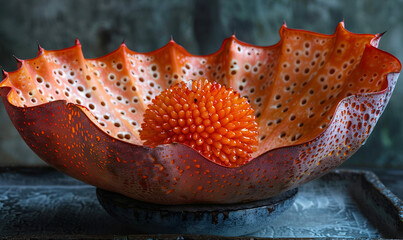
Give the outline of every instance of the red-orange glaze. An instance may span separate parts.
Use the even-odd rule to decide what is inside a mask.
[[[123,44],[115,51],[98,59],[84,59],[79,42],[71,48],[55,51],[40,49],[38,57],[30,60],[19,60],[19,70],[10,73],[4,72],[4,79],[0,84],[0,94],[11,120],[25,141],[43,160],[66,174],[101,188],[120,193],[138,200],[166,204],[211,203],[233,203],[265,199],[319,177],[349,158],[367,139],[386,106],[395,86],[401,67],[400,62],[393,56],[376,48],[381,35],[349,33],[341,22],[332,36],[300,30],[289,29],[284,25],[280,30],[281,40],[277,45],[260,47],[244,43],[232,37],[225,40],[220,50],[208,56],[194,56],[172,41],[162,48],[150,53],[137,53],[130,50]],[[259,126],[257,151],[253,152],[249,161],[236,167],[227,167],[211,161],[197,151],[183,144],[174,143],[161,145],[151,148],[143,145],[139,132],[147,106],[162,91],[178,83],[200,79],[207,79],[233,89],[249,101]]]
[[[258,126],[255,120],[254,111],[250,106],[246,98],[241,97],[231,89],[227,89],[223,86],[217,83],[211,83],[206,80],[192,81],[189,87],[186,83],[182,82],[160,93],[152,102],[148,107],[144,115],[144,123],[141,125],[140,136],[146,146],[154,146],[176,142],[182,143],[189,146],[198,151],[206,157],[214,162],[225,166],[236,167],[245,164],[250,158],[250,153],[256,151],[258,142],[257,137],[257,130]]]

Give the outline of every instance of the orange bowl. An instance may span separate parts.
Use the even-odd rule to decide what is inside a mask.
[[[271,197],[319,177],[351,156],[366,140],[386,106],[396,83],[401,67],[399,59],[376,48],[381,34],[353,34],[346,30],[341,22],[332,36],[301,30],[288,29],[284,24],[280,30],[281,41],[273,46],[261,47],[241,42],[233,36],[225,40],[220,50],[210,55],[202,56],[193,55],[172,41],[162,48],[149,53],[139,53],[129,50],[124,43],[115,51],[101,58],[85,59],[78,40],[74,46],[63,50],[50,51],[39,48],[38,57],[28,60],[18,60],[19,68],[14,72],[3,72],[4,78],[0,85],[0,93],[13,124],[33,151],[51,166],[73,177],[103,189],[120,193],[140,201],[167,204],[214,203],[239,203]],[[227,167],[211,161],[193,149],[180,143],[165,144],[153,148],[145,146],[138,135],[147,106],[160,92],[176,83],[204,78],[232,88],[248,100],[254,111],[259,127],[259,141],[257,150],[246,164],[235,167]]]

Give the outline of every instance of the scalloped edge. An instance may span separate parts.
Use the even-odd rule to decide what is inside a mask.
[[[247,43],[236,38],[235,34],[225,39],[217,51],[206,55],[195,55],[190,53],[183,47],[175,42],[172,37],[167,44],[162,47],[152,51],[143,53],[130,50],[123,41],[117,49],[103,56],[95,58],[89,58],[85,60],[99,60],[111,55],[122,49],[122,48],[136,54],[153,54],[169,47],[178,49],[188,56],[195,57],[206,57],[219,54],[223,51],[227,42],[234,40],[240,45],[263,49],[270,49],[282,44],[283,40],[283,33],[285,30],[292,31],[296,31],[318,36],[331,38],[337,36],[337,32],[341,29],[354,36],[372,36],[370,43],[366,45],[364,51],[368,48],[372,48],[395,59],[399,64],[399,72],[389,72],[386,76],[387,80],[391,74],[399,74],[402,67],[402,65],[398,58],[388,52],[378,49],[377,46],[380,39],[384,33],[376,34],[365,34],[353,33],[347,30],[344,25],[344,20],[337,25],[334,34],[324,34],[306,30],[287,28],[285,21],[279,31],[280,39],[277,43],[267,46],[260,46]],[[25,60],[21,60],[14,56],[17,62],[18,69],[9,73],[2,69],[3,80],[0,83],[0,96],[7,99],[9,105],[16,108],[24,109],[26,107],[14,106],[9,100],[12,87],[3,85],[8,81],[9,74],[19,72],[23,67],[25,61],[30,61],[36,59],[46,52],[53,52],[64,51],[78,47],[81,49],[81,42],[77,38],[73,46],[62,49],[52,50],[46,50],[38,44],[38,52],[37,57]],[[245,164],[234,168],[242,168],[242,167],[250,164],[255,159],[260,158],[268,153],[271,153],[280,149],[292,147],[303,146],[316,140],[322,137],[330,126],[334,123],[335,116],[334,114],[328,125],[324,128],[320,134],[309,140],[300,143],[283,146],[271,149],[256,156]],[[181,145],[198,154],[203,158],[209,160],[198,152],[190,147],[180,143],[163,144],[156,147],[151,147],[130,143],[109,135],[97,125],[93,125],[108,138],[112,138],[116,141],[131,145],[137,147],[141,147],[147,149],[153,149],[155,150],[169,146]],[[394,86],[391,86],[388,79],[385,87],[379,91],[366,93],[356,93],[351,96],[341,99],[334,110],[335,114],[342,103],[349,98],[365,96],[372,96],[385,94],[391,87],[393,92]],[[39,106],[48,105],[53,103],[62,102],[66,105],[71,105],[77,108],[89,118],[87,114],[92,114],[87,107],[74,103],[69,102],[66,100],[57,100],[55,101],[36,105],[28,108],[34,108]],[[212,162],[220,167],[229,168],[233,168]]]

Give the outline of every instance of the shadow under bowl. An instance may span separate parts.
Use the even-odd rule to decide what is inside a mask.
[[[203,204],[181,205],[162,205],[144,202],[132,199],[123,195],[97,188],[96,192],[99,201],[104,208],[109,214],[139,233],[156,234],[195,234],[229,236],[241,236],[250,234],[258,231],[268,226],[278,216],[287,209],[294,203],[298,190],[297,188],[289,190],[274,197],[262,200],[244,203],[234,204]]]

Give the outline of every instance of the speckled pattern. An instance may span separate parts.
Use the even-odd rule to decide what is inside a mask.
[[[1,85],[0,93],[12,121],[26,142],[39,156],[51,165],[73,177],[107,190],[118,192],[138,200],[165,204],[246,202],[270,197],[319,177],[351,156],[366,140],[384,109],[394,88],[401,66],[399,61],[391,55],[376,48],[381,35],[348,33],[341,22],[333,36],[292,29],[283,26],[280,30],[281,39],[278,44],[267,47],[259,47],[240,42],[234,36],[225,40],[220,50],[212,55],[196,56],[190,54],[172,41],[162,48],[150,53],[135,53],[122,44],[120,48],[104,57],[96,59],[84,59],[79,42],[71,48],[55,51],[46,51],[40,47],[38,58],[21,61],[19,71],[4,74],[5,78]],[[163,145],[153,148],[143,147],[137,134],[146,105],[163,89],[177,82],[203,77],[231,87],[247,98],[254,109],[259,125],[259,145],[250,163],[236,168],[228,168],[215,164],[188,147],[180,144]]]

